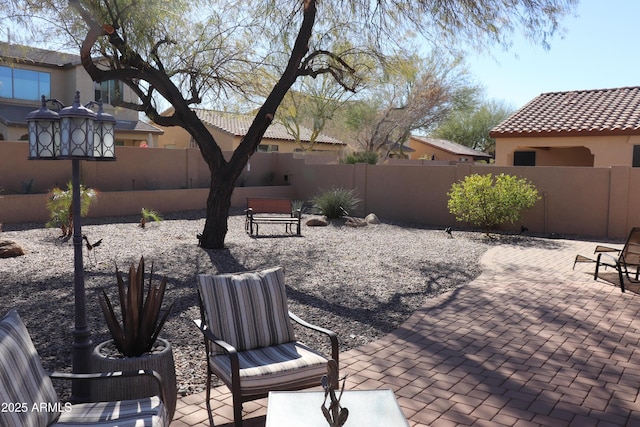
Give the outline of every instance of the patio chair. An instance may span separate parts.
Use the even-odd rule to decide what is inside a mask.
[[[235,427],[242,427],[242,403],[267,396],[270,391],[287,391],[303,389],[320,385],[322,376],[326,373],[328,359],[315,350],[296,340],[292,320],[303,326],[327,335],[331,344],[332,358],[338,363],[338,341],[336,333],[305,322],[289,312],[284,282],[284,271],[280,266],[262,271],[214,275],[201,275],[197,276],[201,318],[195,321],[204,336],[207,361],[206,402],[210,425],[214,426],[210,402],[211,394],[212,374],[216,376],[230,388],[233,398]]]
[[[625,278],[632,283],[640,283],[640,227],[634,227],[630,232],[623,249],[619,249],[601,245],[597,245],[594,251],[597,256],[595,260],[591,258],[581,255],[577,255],[574,261],[574,268],[577,263],[582,262],[595,262],[594,280],[599,279],[600,266],[615,268],[618,273],[621,289],[625,293],[625,287],[624,282]],[[610,255],[616,252],[616,256]]]
[[[0,426],[7,427],[36,426],[100,425],[104,427],[113,426],[129,426],[140,425],[157,427],[169,425],[169,419],[162,399],[158,396],[141,399],[110,402],[79,403],[81,404],[60,403],[50,378],[71,379],[97,379],[128,375],[151,375],[160,381],[159,376],[152,371],[85,374],[55,373],[48,376],[44,370],[37,352],[26,328],[16,310],[11,310],[0,322],[0,402],[3,406],[0,412]]]

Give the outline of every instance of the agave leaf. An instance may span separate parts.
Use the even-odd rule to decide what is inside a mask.
[[[144,299],[144,265],[145,267],[144,257],[141,257],[139,262],[138,269],[135,276],[136,280],[136,300],[138,307],[138,313],[141,313],[143,309]]]
[[[156,306],[154,297],[156,292],[155,288],[152,284],[154,264],[152,262],[147,289],[147,296],[142,309],[142,317],[144,320],[141,326],[141,336],[148,337],[153,331],[153,326],[157,321],[157,316],[161,306]]]
[[[144,267],[144,258],[141,257],[137,271],[134,264],[130,266],[128,279],[126,283],[117,267],[116,272],[122,315],[122,327],[118,322],[113,308],[104,290],[103,289],[100,303],[110,331],[119,350],[124,356],[139,356],[146,352],[150,351],[170,313],[173,303],[159,321],[161,308],[167,283],[166,277],[162,280],[159,286],[153,286],[153,264],[145,298]]]
[[[101,294],[99,294],[99,302],[107,324],[109,330],[114,340],[114,342],[118,350],[122,352],[123,343],[124,339],[124,334],[122,328],[119,323],[112,305],[104,289],[101,289]]]
[[[148,298],[149,306],[149,311],[147,314],[150,319],[150,332],[155,332],[152,330],[157,323],[160,315],[161,305],[163,300],[167,282],[166,278],[163,279],[158,287],[154,287],[152,293],[150,290],[150,297]]]
[[[129,349],[135,349],[139,328],[139,314],[140,314],[138,302],[139,297],[137,277],[134,264],[130,265],[127,299],[128,301],[126,309],[128,320],[125,325],[125,340]]]
[[[173,307],[174,303],[172,303],[166,311],[158,324],[153,335],[150,340],[150,345],[154,345],[153,344],[156,340],[170,313]]]
[[[144,307],[142,318],[143,320],[141,324],[140,335],[145,341],[145,346],[154,344],[146,341],[148,339],[153,335],[155,327],[161,306],[162,300],[158,300],[156,297],[158,290],[156,287],[150,287],[147,296]]]
[[[126,290],[124,281],[121,273],[118,269],[116,264],[116,274],[119,296],[120,303],[123,320],[123,325],[127,324],[128,319],[126,317],[126,309],[127,305],[126,296]]]

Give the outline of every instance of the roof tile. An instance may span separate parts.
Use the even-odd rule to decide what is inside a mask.
[[[640,87],[624,87],[622,88],[544,93],[535,98],[493,129],[490,134],[492,137],[509,136],[540,136],[602,134],[640,134]]]
[[[244,136],[253,122],[254,117],[250,115],[238,114],[202,109],[194,109],[197,115],[204,123],[222,130],[235,136]],[[267,130],[263,138],[282,140],[295,141],[294,137],[288,133],[284,125],[273,121]],[[316,136],[316,143],[340,145],[346,145],[346,143],[323,134]],[[311,135],[311,130],[305,127],[300,126],[301,140],[305,142],[310,141]]]
[[[475,158],[491,158],[492,156],[486,153],[449,140],[439,139],[423,136],[411,135],[411,138],[419,142],[433,146],[456,155],[461,155],[472,156]]]

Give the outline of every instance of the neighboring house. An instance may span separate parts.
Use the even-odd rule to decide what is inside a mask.
[[[535,98],[492,130],[489,135],[496,139],[496,166],[570,166],[609,167],[613,165],[623,165],[640,167],[640,87],[625,87],[621,88],[545,93]]]
[[[207,127],[219,146],[224,151],[232,151],[236,149],[253,121],[254,116],[201,109],[194,109],[195,113]],[[282,152],[287,153],[303,151],[303,147],[299,145],[282,124],[273,122],[267,130],[257,151],[272,152]],[[184,148],[196,146],[190,135],[180,127],[162,127],[164,133],[159,139],[160,146],[167,148]],[[320,133],[310,150],[316,152],[340,152],[346,147],[346,143]],[[311,129],[301,127],[301,142],[305,149],[310,145]],[[162,114],[172,114],[173,109],[169,109]]]
[[[409,159],[412,154],[416,151],[410,147],[406,145],[397,143],[391,144],[385,144],[382,148],[382,150],[386,156],[386,157],[391,158],[405,159]]]
[[[0,140],[9,140],[13,141],[28,140],[26,114],[41,107],[41,96],[57,99],[65,105],[73,104],[76,91],[80,91],[80,98],[83,105],[91,101],[103,100],[103,109],[116,118],[115,135],[117,145],[137,146],[144,144],[151,146],[157,146],[157,138],[162,132],[159,128],[138,120],[138,112],[122,108],[114,108],[110,103],[117,98],[136,103],[137,99],[130,89],[117,80],[100,83],[94,83],[81,64],[79,55],[75,55],[0,42]],[[55,110],[54,104],[47,104],[48,108]]]
[[[408,146],[414,150],[410,155],[410,159],[421,159],[456,162],[466,162],[489,161],[492,157],[491,155],[451,141],[423,136],[412,135],[409,139]]]

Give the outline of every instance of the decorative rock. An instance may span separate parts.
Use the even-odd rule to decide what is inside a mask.
[[[380,220],[379,219],[374,213],[371,213],[365,217],[365,222],[367,222],[369,224],[380,224]]]
[[[350,217],[345,221],[345,225],[353,227],[361,227],[369,225],[366,221]]]
[[[321,219],[316,218],[312,218],[305,222],[306,225],[311,227],[324,226],[328,226],[328,222]]]
[[[0,240],[0,258],[7,258],[20,256],[24,255],[24,251],[18,244],[13,241],[9,240]]]

